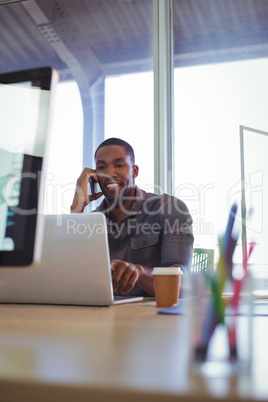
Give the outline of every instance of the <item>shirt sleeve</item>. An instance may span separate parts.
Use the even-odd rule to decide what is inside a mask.
[[[186,269],[190,270],[192,262],[194,237],[192,231],[192,218],[187,207],[184,202],[174,197],[167,197],[166,201],[163,204],[163,208],[160,219],[160,223],[162,228],[163,238],[162,236],[161,257],[161,266],[180,266],[183,270]]]

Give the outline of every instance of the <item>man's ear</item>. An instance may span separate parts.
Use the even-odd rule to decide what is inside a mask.
[[[139,172],[139,167],[137,165],[133,165],[133,179],[134,179],[138,176]]]

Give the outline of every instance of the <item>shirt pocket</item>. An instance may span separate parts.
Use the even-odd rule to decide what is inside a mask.
[[[153,246],[157,244],[159,240],[159,235],[155,234],[151,234],[153,235],[144,235],[132,238],[130,241],[131,249],[133,250],[137,250]]]

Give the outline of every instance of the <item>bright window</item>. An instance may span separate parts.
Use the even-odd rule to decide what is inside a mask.
[[[75,189],[76,181],[82,170],[83,134],[83,120],[81,100],[78,88],[76,82],[69,82],[58,84],[55,96],[55,101],[52,119],[52,127],[49,151],[48,166],[46,180],[45,205],[45,214],[56,214],[69,213]]]
[[[154,173],[154,166],[153,111],[153,72],[144,72],[146,73],[129,74],[112,77],[107,77],[105,81],[105,138],[114,137],[119,137],[130,143],[134,150],[136,159],[136,163],[139,167],[139,175],[136,182],[142,188],[149,191],[153,191]]]
[[[218,244],[218,236],[222,234],[225,228],[230,207],[235,200],[240,205],[241,195],[241,188],[239,126],[243,125],[266,131],[268,130],[266,105],[268,100],[268,81],[266,72],[268,67],[268,58],[244,61],[181,68],[175,69],[175,169],[176,195],[185,200],[190,209],[194,219],[195,245],[214,247]],[[241,258],[241,250],[237,249],[237,258]],[[252,158],[259,159],[258,153],[254,152]],[[252,234],[253,238],[247,240],[257,240],[257,234]]]

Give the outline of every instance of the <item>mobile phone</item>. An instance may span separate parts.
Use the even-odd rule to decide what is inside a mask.
[[[90,184],[91,194],[94,198],[96,194],[96,190],[97,182],[92,178],[94,177],[90,177],[89,182]]]

